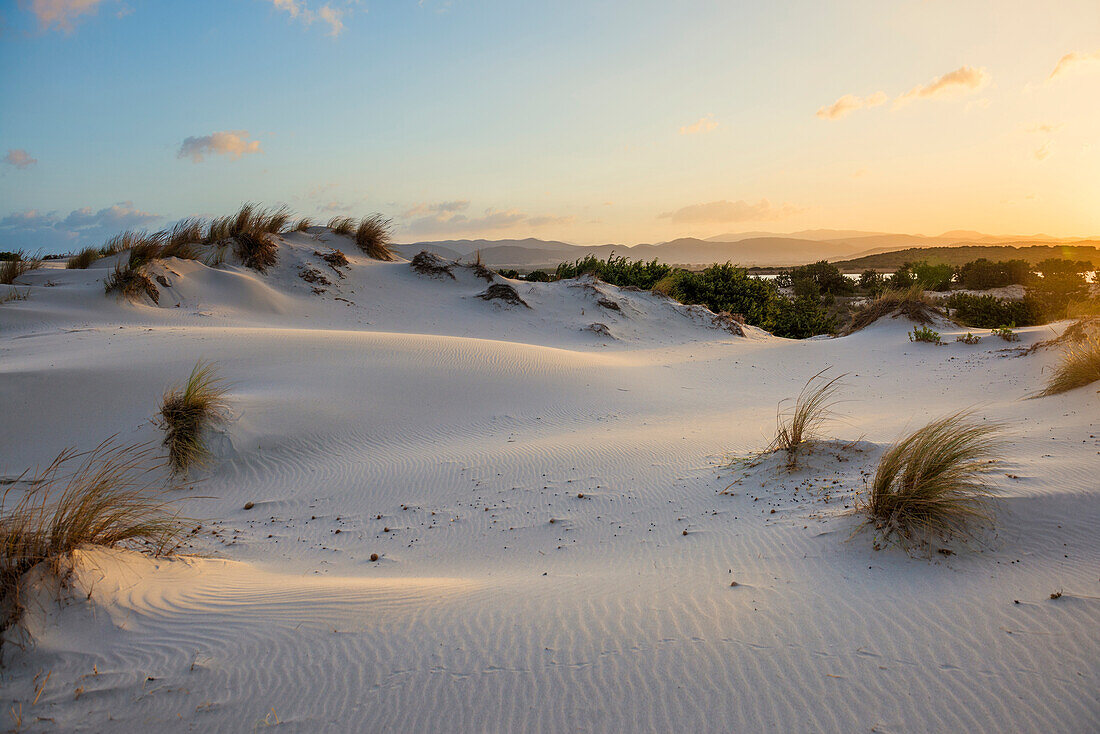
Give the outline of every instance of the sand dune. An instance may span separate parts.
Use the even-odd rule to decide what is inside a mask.
[[[28,608],[21,650],[5,644],[3,707],[16,706],[27,731],[245,731],[276,723],[286,731],[1089,731],[1100,721],[1100,567],[1099,398],[1095,386],[1032,401],[1056,352],[1015,350],[1051,336],[1051,328],[1022,329],[1019,346],[993,339],[941,347],[908,342],[906,322],[887,319],[848,337],[790,342],[749,327],[737,337],[704,310],[595,282],[510,283],[530,308],[481,299],[490,283],[468,267],[437,277],[351,255],[351,245],[319,230],[282,237],[279,264],[266,274],[171,259],[153,267],[166,281],[158,306],[103,296],[108,259],[86,271],[49,268],[25,275],[30,298],[0,305],[0,399],[10,420],[0,422],[0,475],[14,476],[70,445],[88,447],[115,433],[126,442],[160,440],[151,418],[163,391],[201,359],[214,360],[230,385],[231,416],[212,439],[215,461],[189,488],[174,490],[184,512],[204,526],[178,559],[152,559],[127,551],[84,551],[65,602],[45,588]],[[909,428],[969,404],[1013,426],[994,526],[970,542],[908,554],[895,546],[876,551],[853,508],[883,448]],[[751,467],[729,461],[763,448],[774,430],[775,406],[825,366],[846,374],[842,420],[828,426],[831,437],[789,475],[772,459]],[[348,253],[351,265],[336,272],[313,254],[335,244]],[[303,281],[302,268],[316,268],[331,284]]]

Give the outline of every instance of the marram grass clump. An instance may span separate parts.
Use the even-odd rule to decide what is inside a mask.
[[[1004,424],[977,419],[971,411],[965,410],[935,420],[897,442],[883,454],[871,485],[869,498],[862,506],[870,521],[885,539],[913,540],[933,536],[967,535],[970,522],[977,520],[991,521],[990,500],[996,490],[987,477],[994,470],[1004,443]]]
[[[1079,341],[1067,343],[1060,362],[1054,369],[1052,374],[1040,395],[1045,396],[1059,394],[1100,381],[1100,336],[1086,337]]]
[[[844,385],[841,381],[845,375],[839,375],[830,379],[824,377],[827,368],[809,379],[798,395],[792,408],[784,411],[782,401],[777,411],[777,428],[775,437],[768,448],[769,452],[786,451],[790,467],[795,464],[799,450],[817,437],[817,432],[824,423],[833,417],[832,408],[838,402],[834,399],[835,393]]]
[[[11,259],[0,262],[0,284],[12,285],[16,279],[20,277],[26,273],[41,267],[43,262],[40,258],[32,256],[28,256],[21,251],[16,251],[16,259]]]
[[[924,293],[920,285],[915,285],[905,290],[894,290],[888,289],[855,313],[845,333],[852,333],[868,326],[881,318],[891,315],[901,316],[921,324],[928,324],[932,322],[932,316],[940,312]]]
[[[23,612],[22,593],[26,574],[41,563],[57,578],[64,579],[70,571],[73,552],[83,546],[132,546],[160,555],[176,548],[184,526],[152,479],[163,465],[155,462],[152,448],[134,445],[121,447],[109,439],[87,453],[69,449],[61,452],[44,470],[25,473],[12,482],[0,501],[0,633],[19,621]],[[23,487],[27,489],[12,503],[12,492]]]
[[[389,248],[391,241],[391,221],[376,213],[362,218],[357,225],[354,236],[356,243],[360,250],[370,257],[378,260],[391,261],[395,258]]]
[[[209,427],[224,419],[225,397],[228,389],[216,374],[214,364],[199,362],[195,366],[186,382],[167,390],[163,396],[159,417],[166,434],[164,444],[168,450],[168,460],[173,473],[183,473],[193,466],[200,465],[208,459],[209,451],[204,433]]]

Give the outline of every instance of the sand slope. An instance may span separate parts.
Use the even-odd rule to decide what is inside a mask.
[[[124,441],[159,440],[151,418],[161,393],[200,358],[215,360],[231,384],[232,417],[213,439],[217,462],[180,495],[185,513],[203,523],[186,559],[156,561],[119,551],[82,553],[69,603],[45,591],[27,614],[26,650],[7,652],[2,704],[17,707],[26,731],[246,731],[276,723],[285,731],[1089,731],[1100,723],[1100,541],[1100,400],[1095,387],[1030,401],[1057,355],[1044,349],[1022,357],[998,339],[939,347],[908,343],[905,323],[887,320],[844,339],[788,341],[749,328],[742,338],[714,326],[711,314],[657,296],[590,282],[512,285],[531,308],[478,299],[490,284],[467,267],[440,278],[353,256],[350,244],[317,232],[288,235],[269,274],[172,260],[156,266],[169,282],[157,306],[103,296],[107,260],[87,271],[43,270],[26,275],[29,299],[0,305],[0,406],[19,420],[0,421],[0,475],[12,476],[72,445],[88,447],[115,433]],[[996,529],[950,555],[910,556],[895,548],[878,551],[852,509],[884,445],[930,418],[972,404],[1014,426]],[[730,469],[728,459],[760,449],[771,436],[776,403],[825,366],[848,373],[844,422],[829,427],[834,437],[789,476],[772,463]],[[352,259],[338,275],[314,255],[333,243]],[[332,282],[318,295],[298,274],[314,267]],[[1021,331],[1025,347],[1051,334],[1046,327]]]

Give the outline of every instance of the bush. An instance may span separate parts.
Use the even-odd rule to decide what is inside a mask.
[[[954,269],[948,264],[930,264],[924,261],[915,264],[913,270],[916,281],[924,290],[945,291],[949,289],[954,275]]]
[[[645,289],[652,289],[657,283],[674,271],[670,266],[660,263],[655,259],[649,262],[638,260],[629,260],[623,256],[616,257],[612,252],[605,261],[590,255],[570,263],[560,263],[556,270],[554,279],[565,279],[590,274],[607,283],[621,287],[632,286]]]
[[[886,277],[874,270],[867,269],[862,272],[859,279],[859,287],[871,293],[876,295],[882,292],[886,287]]]
[[[956,342],[960,342],[969,345],[974,345],[981,342],[982,337],[975,335],[968,331],[965,336],[956,336]]]
[[[153,485],[147,480],[156,467],[144,468],[150,458],[150,449],[134,446],[117,446],[108,440],[89,452],[77,453],[73,448],[61,452],[46,469],[25,479],[27,472],[19,478],[30,488],[10,509],[5,506],[7,495],[0,502],[0,631],[18,622],[22,612],[20,594],[23,576],[37,565],[46,564],[49,571],[62,578],[67,574],[73,552],[85,545],[112,546],[135,543],[157,554],[173,549],[182,531],[180,520],[167,510],[168,504],[149,491]]]
[[[1013,331],[1015,324],[1013,323],[993,329],[991,332],[991,336],[996,336],[1007,342],[1015,342],[1020,341],[1020,337]]]
[[[909,335],[910,342],[921,342],[937,344],[941,344],[941,334],[926,327],[916,327]]]
[[[990,519],[987,505],[993,491],[982,479],[995,469],[995,460],[1003,444],[1001,424],[976,420],[970,411],[962,411],[934,421],[893,445],[883,454],[872,482],[869,499],[864,508],[872,523],[888,538],[894,535],[909,539],[915,532],[944,534],[964,532],[967,522],[977,518]]]
[[[169,462],[173,473],[182,473],[192,466],[205,461],[209,454],[203,433],[208,427],[222,419],[222,414],[226,406],[224,399],[227,389],[216,375],[213,364],[200,362],[194,367],[187,381],[183,384],[170,389],[164,394],[159,415],[166,433],[164,444],[168,449]]]
[[[818,262],[794,268],[787,272],[796,295],[818,295],[822,294],[837,295],[847,295],[855,292],[855,283],[850,279],[844,276],[836,266],[823,260]],[[813,284],[812,288],[806,284]]]
[[[1047,320],[1058,320],[1066,317],[1070,304],[1085,299],[1090,292],[1084,275],[1092,269],[1091,263],[1052,258],[1039,263],[1034,267],[1042,276],[1035,278],[1028,288],[1029,294],[1038,304]]]
[[[994,262],[984,258],[963,264],[956,269],[956,276],[959,283],[963,288],[973,290],[983,290],[1015,284],[1024,284],[1028,282],[1031,268],[1026,260],[1011,260]]]
[[[1008,300],[989,295],[978,295],[963,293],[954,293],[940,302],[951,311],[954,319],[963,325],[980,328],[995,328],[1004,324],[1011,323],[1022,326],[1038,325],[1046,322],[1039,303],[1034,298],[1026,297],[1022,300]]]

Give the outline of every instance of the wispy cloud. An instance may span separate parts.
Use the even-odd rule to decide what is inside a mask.
[[[1065,73],[1072,68],[1084,64],[1090,65],[1100,61],[1100,50],[1090,53],[1083,53],[1071,52],[1061,57],[1048,77],[1048,81],[1054,80],[1057,77]]]
[[[790,204],[785,203],[779,206],[774,206],[765,198],[754,204],[742,200],[734,201],[722,200],[687,206],[677,210],[660,214],[657,218],[666,218],[677,224],[725,223],[778,220],[797,214],[800,210]]]
[[[679,135],[690,135],[706,133],[712,131],[718,127],[719,123],[714,119],[714,115],[711,113],[702,117],[695,122],[689,125],[679,127]]]
[[[18,169],[26,169],[36,164],[39,161],[29,155],[25,149],[9,149],[3,160],[6,163]]]
[[[925,84],[915,86],[904,94],[896,98],[893,106],[897,108],[917,99],[926,99],[947,96],[975,91],[985,86],[989,81],[990,77],[984,68],[976,68],[969,66],[963,66],[940,76]]]
[[[239,159],[242,155],[259,153],[263,153],[258,140],[249,140],[249,132],[244,130],[214,132],[208,135],[187,138],[183,141],[177,154],[177,158],[190,158],[194,164],[204,161],[206,155],[226,155],[234,159]]]
[[[519,227],[528,228],[541,228],[546,226],[572,224],[575,218],[566,216],[533,216],[515,209],[503,210],[486,209],[483,215],[471,217],[463,213],[469,208],[470,201],[456,200],[414,206],[403,213],[402,219],[408,220],[404,228],[412,235],[465,234],[495,232]]]
[[[831,105],[821,107],[815,113],[818,118],[833,120],[840,119],[856,110],[880,106],[886,102],[888,98],[884,92],[877,92],[866,97],[861,97],[850,94],[844,95]]]
[[[0,219],[0,249],[11,249],[20,248],[29,250],[58,251],[72,250],[85,246],[100,243],[108,237],[127,229],[147,227],[164,219],[161,215],[139,210],[130,200],[96,210],[86,207],[70,211],[68,215],[31,209],[10,214]]]
[[[278,10],[285,12],[292,18],[300,21],[307,25],[311,25],[315,22],[325,23],[329,28],[328,34],[334,37],[339,36],[344,29],[344,19],[351,11],[346,7],[338,8],[334,7],[329,3],[325,3],[315,10],[302,0],[267,0]]]
[[[897,109],[919,99],[929,99],[973,92],[987,85],[991,78],[984,68],[976,68],[969,66],[963,66],[938,77],[925,84],[916,85],[908,91],[895,97],[893,101],[893,108]],[[880,106],[889,100],[887,93],[879,91],[866,97],[849,94],[844,95],[831,105],[821,107],[815,113],[820,119],[835,120],[841,119],[854,111]]]
[[[40,28],[44,30],[56,30],[71,32],[80,16],[94,14],[103,0],[30,0],[30,10],[37,18]]]

